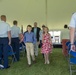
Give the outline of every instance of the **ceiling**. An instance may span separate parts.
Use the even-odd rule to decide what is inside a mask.
[[[30,25],[31,23],[32,27],[34,22],[38,22],[38,26],[42,27],[40,26],[43,24],[45,24],[46,26],[46,0],[0,0],[0,15],[5,14],[7,17],[7,21],[12,27],[12,21],[14,20],[18,20],[18,22],[19,26],[23,25],[24,26],[24,30],[26,30],[26,27],[29,23]],[[64,24],[69,24],[72,13],[74,13],[76,10],[76,0],[47,0],[47,27],[48,25],[49,29],[63,29]]]

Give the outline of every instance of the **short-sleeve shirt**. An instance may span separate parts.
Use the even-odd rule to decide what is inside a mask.
[[[19,37],[19,34],[21,34],[20,28],[15,25],[12,27],[11,28],[11,37],[14,38]]]
[[[7,23],[3,21],[0,21],[0,35],[1,39],[3,37],[8,37],[8,31],[11,31],[10,25]]]
[[[72,16],[69,26],[70,27],[76,28],[76,14],[75,12]]]
[[[70,36],[68,35],[70,35],[69,31],[70,30],[66,28],[62,30],[61,38],[64,39],[69,39]]]

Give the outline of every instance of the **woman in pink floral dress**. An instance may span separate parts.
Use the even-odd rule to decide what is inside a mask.
[[[42,38],[42,48],[41,53],[45,54],[44,55],[45,60],[45,64],[49,64],[50,63],[49,58],[49,53],[53,52],[52,51],[52,45],[51,36],[48,32],[48,27],[46,27],[45,26],[44,31]]]

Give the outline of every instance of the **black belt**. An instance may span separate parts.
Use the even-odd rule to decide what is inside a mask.
[[[9,37],[0,37],[0,39],[7,39]]]
[[[11,38],[14,39],[19,39],[19,37],[13,37],[15,38]]]
[[[27,41],[26,43],[33,43],[28,41]]]

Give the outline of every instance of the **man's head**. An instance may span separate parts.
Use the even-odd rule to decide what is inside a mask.
[[[34,27],[37,27],[37,22],[34,22]]]
[[[65,23],[64,28],[68,28],[68,25],[66,24]]]
[[[17,25],[17,21],[15,19],[13,22],[14,25]]]
[[[6,23],[6,16],[5,15],[1,15],[1,21],[5,21]]]

